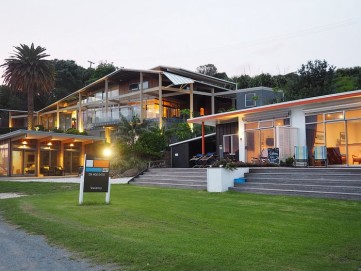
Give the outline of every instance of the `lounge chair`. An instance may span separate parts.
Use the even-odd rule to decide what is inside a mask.
[[[193,167],[206,167],[211,165],[216,159],[215,154],[216,153],[210,152],[208,153],[202,157],[196,162],[196,166]]]
[[[352,155],[353,164],[355,164],[356,161],[360,166],[361,162],[361,152],[358,156],[356,155]]]
[[[346,156],[341,154],[340,149],[339,147],[329,147],[327,148],[327,152],[328,164],[331,165],[338,164],[340,165],[346,163]]]
[[[196,155],[192,157],[189,161],[191,163],[193,163],[193,167],[197,167],[197,164],[200,159],[205,155],[201,154],[196,154]]]
[[[314,152],[313,157],[314,155],[314,161],[317,162],[324,162],[324,164],[327,168],[327,153],[326,146],[314,146]]]
[[[299,166],[303,166],[304,167],[308,166],[308,150],[306,146],[295,146],[294,149],[294,165],[295,167]]]

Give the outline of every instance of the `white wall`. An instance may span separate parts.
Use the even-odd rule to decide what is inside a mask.
[[[298,145],[301,146],[306,146],[306,132],[305,119],[305,115],[302,109],[298,107],[299,108],[295,108],[291,109],[291,127],[299,128],[298,129]]]
[[[239,161],[245,162],[246,160],[245,140],[245,126],[241,116],[239,116],[238,119],[238,127],[239,145]]]

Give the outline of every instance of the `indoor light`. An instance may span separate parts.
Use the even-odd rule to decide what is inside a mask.
[[[52,146],[52,142],[48,142],[47,144],[48,146]]]
[[[69,146],[71,147],[74,147],[74,144],[72,143],[71,142]]]
[[[22,143],[24,145],[28,144],[26,140],[23,140]]]

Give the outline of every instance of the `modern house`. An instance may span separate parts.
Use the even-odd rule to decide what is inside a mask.
[[[149,70],[123,69],[117,70],[110,74],[58,101],[36,112],[36,124],[41,125],[47,130],[76,128],[81,132],[85,130],[92,135],[105,137],[107,141],[111,142],[111,136],[122,115],[128,118],[137,114],[141,121],[146,120],[158,123],[160,127],[172,123],[181,121],[181,109],[188,109],[191,117],[214,114],[221,108],[226,109],[235,107],[236,97],[224,96],[222,93],[235,91],[236,87],[235,83],[179,68],[160,66]],[[26,116],[22,113],[10,112],[9,126],[13,128],[17,119],[25,120]]]
[[[179,68],[160,66],[149,70],[135,69],[120,69],[36,112],[34,123],[51,132],[20,130],[0,135],[0,176],[35,176],[60,173],[56,169],[62,169],[62,173],[71,174],[77,173],[80,165],[82,165],[85,153],[95,152],[99,143],[105,141],[110,143],[122,115],[129,119],[136,114],[141,121],[145,120],[155,122],[161,127],[186,120],[181,117],[181,110],[188,109],[191,117],[210,115],[222,109],[228,109],[235,106],[236,100],[235,94],[236,84],[232,82],[227,81]],[[9,114],[9,128],[26,128],[26,111],[5,110]],[[65,131],[72,127],[81,132],[86,131],[90,136],[59,133],[59,130]]]
[[[279,148],[280,159],[284,160],[294,155],[294,146],[307,146],[310,165],[316,165],[312,158],[314,146],[326,146],[329,166],[361,166],[361,90],[347,92],[291,101],[244,109],[189,119],[188,123],[216,126],[217,147],[222,146],[222,151],[232,154],[237,154],[240,161],[250,162],[255,158],[261,157],[263,151],[269,148]],[[220,148],[216,148],[218,152]]]

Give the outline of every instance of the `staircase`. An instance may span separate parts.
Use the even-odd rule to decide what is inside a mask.
[[[229,190],[240,192],[263,194],[273,194],[292,195],[313,197],[326,198],[334,198],[338,199],[357,200],[361,201],[361,168],[251,168],[249,173],[245,177],[247,181],[243,184],[237,184]]]
[[[191,189],[206,190],[207,186],[207,173],[206,169],[202,168],[150,168],[141,175],[138,176],[131,181],[130,184],[144,186],[154,186],[169,187],[185,189]]]

